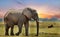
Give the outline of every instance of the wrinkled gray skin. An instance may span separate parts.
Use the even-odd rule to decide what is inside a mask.
[[[38,37],[39,28],[38,15],[36,11],[36,10],[29,8],[25,8],[22,13],[10,13],[6,16],[4,17],[4,21],[6,26],[5,31],[5,35],[9,35],[8,33],[9,29],[10,28],[11,28],[11,32],[10,35],[13,35],[14,35],[13,31],[14,25],[17,25],[19,29],[19,31],[15,34],[18,35],[21,33],[23,24],[24,24],[25,28],[25,33],[27,37],[28,35],[29,24],[29,20],[31,20],[31,18],[35,20],[37,24],[37,35]]]

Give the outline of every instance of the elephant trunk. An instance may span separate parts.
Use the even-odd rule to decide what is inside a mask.
[[[39,24],[38,20],[36,20],[37,28],[37,35],[35,36],[38,36],[39,32]]]

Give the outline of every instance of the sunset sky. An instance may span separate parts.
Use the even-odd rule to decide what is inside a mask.
[[[26,7],[30,7],[37,10],[37,12],[40,18],[50,18],[55,17],[60,18],[60,0],[0,0],[0,18],[2,18],[6,12],[10,9],[22,9]]]

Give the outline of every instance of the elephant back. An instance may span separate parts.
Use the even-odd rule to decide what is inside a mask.
[[[23,9],[22,15],[23,14],[24,15],[29,19],[31,19],[32,15],[32,12],[27,8]]]

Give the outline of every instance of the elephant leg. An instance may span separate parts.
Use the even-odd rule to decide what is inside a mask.
[[[5,35],[9,35],[8,30],[9,32],[9,28],[8,24],[6,24],[5,29]]]
[[[28,32],[29,26],[29,22],[25,22],[27,23],[24,23],[25,29],[25,35],[28,36]]]
[[[19,23],[18,25],[19,31],[15,34],[18,36],[22,31],[22,29],[23,23]]]
[[[15,34],[13,32],[14,26],[11,26],[11,31],[10,35],[14,36],[13,35]]]

